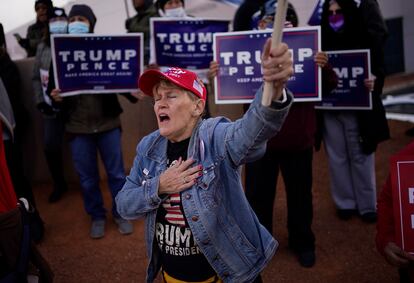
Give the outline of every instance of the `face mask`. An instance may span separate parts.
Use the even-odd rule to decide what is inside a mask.
[[[57,21],[53,22],[50,22],[49,25],[49,30],[51,34],[62,34],[67,33],[67,29],[68,25],[67,21]]]
[[[343,14],[337,14],[333,15],[330,15],[329,18],[329,24],[332,29],[336,32],[337,32],[342,29],[342,28],[344,25],[344,18]]]
[[[179,8],[169,9],[165,10],[165,16],[168,17],[185,17],[186,15],[186,13],[183,7],[177,7]]]
[[[78,21],[74,21],[76,22],[69,23],[68,30],[69,34],[82,34],[89,33],[89,25],[83,22]]]

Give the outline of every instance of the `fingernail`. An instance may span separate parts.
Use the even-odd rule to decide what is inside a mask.
[[[202,176],[203,174],[204,173],[200,172],[199,171],[198,176]]]
[[[203,168],[203,166],[201,165],[199,165],[199,170],[202,170]]]

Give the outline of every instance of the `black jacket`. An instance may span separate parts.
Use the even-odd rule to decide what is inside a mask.
[[[325,1],[323,8],[321,25],[322,33],[322,48],[324,51],[339,50],[362,49],[369,49],[371,56],[371,71],[376,77],[375,85],[372,94],[373,110],[358,111],[358,122],[360,133],[360,139],[363,150],[367,155],[375,151],[378,144],[382,141],[386,140],[390,137],[388,125],[385,115],[385,111],[381,99],[382,90],[384,83],[384,46],[387,35],[387,29],[381,14],[377,0],[361,0],[359,7],[357,1],[349,0],[336,0],[343,12],[345,23],[344,28],[339,32],[334,32],[329,25],[329,1]]]

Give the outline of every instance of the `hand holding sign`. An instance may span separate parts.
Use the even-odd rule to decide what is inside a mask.
[[[414,255],[411,254],[402,250],[399,246],[392,242],[389,242],[385,248],[384,250],[384,254],[387,261],[388,262],[392,265],[398,267],[407,267],[410,263],[411,262],[409,261],[414,262]]]

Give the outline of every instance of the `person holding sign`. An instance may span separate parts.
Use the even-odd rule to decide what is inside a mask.
[[[38,45],[33,70],[32,81],[33,89],[35,97],[34,97],[37,109],[43,114],[43,134],[44,152],[48,166],[50,172],[53,180],[53,190],[49,197],[49,202],[52,203],[60,200],[63,195],[67,190],[67,184],[65,180],[63,166],[63,151],[64,123],[60,111],[52,106],[51,98],[46,93],[49,77],[49,71],[52,61],[51,57],[50,34],[58,34],[67,33],[67,17],[64,9],[60,8],[54,7],[49,20],[49,26],[48,33],[42,42]]]
[[[248,111],[241,119],[233,122],[221,117],[202,120],[206,99],[206,90],[201,80],[191,71],[178,68],[170,68],[164,73],[157,70],[147,70],[139,79],[139,87],[145,94],[154,97],[154,107],[159,129],[142,139],[137,148],[137,152],[132,169],[122,190],[117,194],[116,201],[119,214],[126,219],[145,218],[147,252],[149,259],[146,282],[153,282],[161,268],[164,282],[261,282],[260,273],[273,256],[278,244],[266,229],[261,225],[246,199],[241,184],[241,165],[261,157],[265,150],[265,142],[279,131],[292,102],[292,95],[282,88],[293,73],[292,61],[286,43],[272,47],[270,38],[264,46],[262,64],[264,80],[270,83],[274,90],[270,106],[262,106],[263,86],[258,92]]]
[[[377,204],[378,212],[378,218],[376,240],[377,249],[385,258],[389,264],[399,268],[400,282],[405,283],[414,282],[414,254],[404,251],[401,247],[397,245],[396,232],[396,220],[394,214],[392,187],[391,177],[389,175],[379,196]],[[395,156],[410,156],[414,155],[414,142],[412,142]],[[414,204],[414,195],[413,198],[413,206]]]
[[[265,155],[259,160],[246,164],[246,171],[245,186],[247,198],[262,224],[267,228],[269,232],[273,234],[273,213],[279,170],[285,183],[287,202],[288,220],[289,246],[297,256],[300,264],[305,267],[312,267],[315,263],[315,236],[312,230],[313,209],[312,198],[312,170],[313,148],[315,142],[316,120],[314,104],[309,102],[294,102],[279,133],[268,141]],[[252,21],[260,31],[273,26],[277,1],[271,0],[265,3],[258,12],[253,15]],[[335,75],[327,63],[327,57],[325,53],[317,52],[314,59],[315,63],[322,67],[324,79],[323,87],[331,90],[336,87],[336,83],[326,84],[327,78]],[[297,27],[298,23],[297,15],[293,5],[289,2],[285,22],[285,27]],[[211,62],[210,67],[210,78],[216,76],[219,68],[217,62]]]
[[[121,146],[121,128],[120,115],[122,110],[118,101],[116,94],[85,94],[61,98],[59,89],[53,89],[50,94],[63,110],[67,117],[65,128],[70,137],[70,145],[75,168],[79,176],[83,194],[85,210],[90,215],[92,222],[90,232],[90,237],[95,239],[102,238],[105,232],[106,212],[99,183],[99,175],[97,155],[98,150],[105,167],[108,178],[108,182],[112,198],[112,212],[113,218],[121,234],[130,234],[134,230],[131,223],[121,218],[116,209],[115,196],[122,187],[125,181],[125,174]],[[68,30],[69,34],[77,34],[92,33],[96,22],[96,18],[91,8],[86,5],[73,5],[69,14],[69,21]],[[125,95],[131,101],[136,102],[136,98]],[[54,81],[50,80],[51,85],[54,85]]]
[[[329,162],[330,175],[332,196],[337,209],[337,214],[340,219],[347,220],[357,213],[364,222],[370,223],[375,222],[377,217],[376,208],[375,153],[378,143],[389,138],[389,131],[384,109],[381,100],[381,93],[384,80],[383,59],[383,47],[386,35],[386,29],[377,2],[373,0],[352,1],[348,0],[330,0],[325,2],[323,7],[321,27],[322,31],[322,46],[325,51],[361,49],[371,49],[371,58],[372,72],[376,78],[372,96],[372,110],[345,110],[323,111],[323,139]]]

